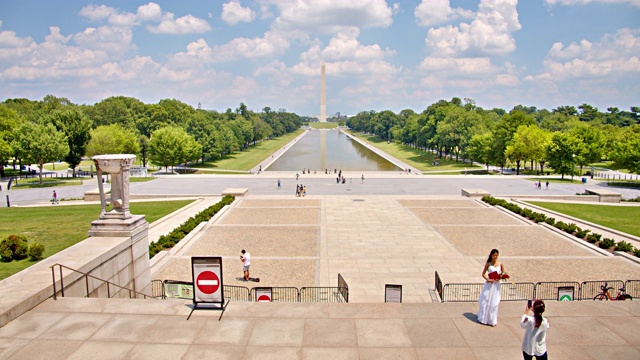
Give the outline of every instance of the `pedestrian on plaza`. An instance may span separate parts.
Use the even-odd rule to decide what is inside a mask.
[[[300,195],[300,187],[298,183],[296,186],[296,197],[299,197]]]
[[[245,281],[248,281],[250,277],[250,270],[249,272],[250,264],[250,259],[251,255],[243,249],[241,252],[240,260],[243,262],[243,273]]]
[[[362,173],[361,180],[362,185],[364,183],[364,179],[365,179],[363,174]]]
[[[521,319],[520,325],[525,331],[521,348],[524,360],[532,360],[534,356],[538,360],[547,360],[546,334],[549,327],[548,320],[541,315],[545,310],[545,304],[541,299],[536,299],[530,308],[528,305]],[[529,311],[533,311],[533,316],[529,316]]]
[[[538,189],[541,189],[541,181],[538,181]]]
[[[52,206],[53,205],[59,204],[58,203],[58,198],[57,194],[55,190],[53,190]]]
[[[301,184],[302,190],[302,196],[305,197],[306,195],[306,186],[302,186]]]
[[[298,180],[299,176],[298,172],[297,174],[296,172],[296,180]]]
[[[280,190],[281,188],[281,182],[279,178],[277,181],[277,189]]]
[[[500,280],[505,273],[504,266],[498,261],[499,251],[496,249],[492,249],[482,272],[482,276],[485,280],[479,299],[478,322],[486,325],[495,326],[497,325],[498,312],[500,301]]]
[[[549,181],[546,181],[546,190],[548,190],[549,185]]]

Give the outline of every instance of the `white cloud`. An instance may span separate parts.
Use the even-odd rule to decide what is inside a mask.
[[[471,18],[474,12],[460,8],[451,8],[449,0],[423,0],[415,9],[414,12],[418,25],[425,26],[432,26],[448,22],[456,19],[460,17],[467,18]]]
[[[253,21],[256,17],[256,13],[250,8],[246,7],[242,7],[239,1],[230,1],[230,2],[223,4],[223,10],[221,16],[222,20],[229,25],[234,25],[240,22],[245,22],[249,23]]]
[[[14,31],[0,31],[0,61],[7,60],[14,62],[18,61],[25,55],[33,51],[37,45],[32,38],[28,37],[22,38],[18,37]]]
[[[150,3],[138,7],[136,16],[138,20],[143,21],[159,21],[162,15],[162,11],[159,5],[155,3],[150,2]]]
[[[555,43],[549,51],[544,62],[544,71],[537,75],[528,76],[525,80],[552,80],[556,81],[569,79],[582,78],[617,77],[640,75],[640,29],[623,28],[618,30],[615,34],[606,34],[597,42],[590,42],[584,39],[578,43],[573,42],[565,46],[561,43]]]
[[[549,5],[554,5],[558,4],[568,6],[580,5],[584,5],[592,3],[617,4],[629,4],[635,6],[640,6],[640,0],[544,0]]]
[[[503,55],[513,52],[516,47],[515,41],[511,34],[521,28],[516,7],[518,0],[481,0],[474,19],[470,24],[462,23],[458,26],[449,25],[444,27],[429,29],[425,43],[432,51],[434,56],[456,56],[464,54],[474,55],[478,54]]]
[[[111,56],[117,57],[136,47],[132,43],[133,36],[130,28],[103,26],[96,28],[87,28],[83,31],[74,35],[73,38],[76,43],[81,47],[94,50],[101,50],[107,53]]]
[[[268,0],[279,8],[280,14],[274,22],[275,28],[286,31],[301,30],[319,34],[334,33],[350,27],[366,28],[375,27],[388,27],[393,23],[392,10],[384,0],[324,0],[320,1],[308,0],[286,1]]]
[[[236,38],[224,45],[215,47],[214,51],[214,55],[217,61],[227,61],[242,58],[247,58],[251,59],[269,57],[282,54],[285,50],[289,48],[290,44],[289,40],[281,33],[276,31],[267,31],[262,38]]]
[[[82,8],[80,12],[80,15],[85,17],[94,22],[98,21],[105,20],[111,25],[115,26],[130,27],[136,25],[137,21],[136,17],[133,13],[124,12],[109,6],[102,5],[98,6],[90,4]]]
[[[211,27],[206,20],[195,17],[190,14],[174,19],[174,14],[168,12],[163,15],[161,23],[157,26],[147,25],[147,29],[152,33],[173,34],[203,33],[211,30]]]

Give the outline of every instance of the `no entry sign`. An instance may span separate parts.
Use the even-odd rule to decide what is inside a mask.
[[[271,302],[272,300],[272,288],[270,287],[258,287],[254,288],[256,300],[258,302]]]
[[[194,288],[193,295],[193,299],[194,303],[224,303],[224,296],[222,277],[222,257],[192,257],[192,271]]]

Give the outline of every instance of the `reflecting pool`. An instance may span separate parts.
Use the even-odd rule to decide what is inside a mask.
[[[296,141],[290,148],[265,170],[272,171],[301,171],[306,168],[320,172],[326,169],[349,171],[359,170],[364,171],[395,171],[400,169],[396,166],[338,130],[311,130],[304,136]]]

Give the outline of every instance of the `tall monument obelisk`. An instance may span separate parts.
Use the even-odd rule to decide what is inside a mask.
[[[325,65],[326,64],[322,63],[321,68],[321,109],[320,113],[319,122],[326,122],[327,117],[326,112],[326,84]]]

